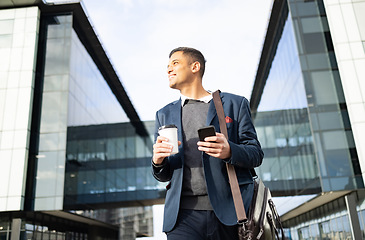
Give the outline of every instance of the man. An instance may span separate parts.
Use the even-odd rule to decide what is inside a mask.
[[[229,239],[238,239],[237,228],[237,220],[225,164],[227,163],[234,164],[246,211],[251,203],[253,192],[253,178],[249,170],[262,164],[263,155],[252,121],[248,102],[246,98],[228,93],[220,93],[226,118],[229,140],[220,133],[219,123],[211,93],[204,89],[202,83],[205,67],[205,60],[201,52],[195,49],[184,47],[180,47],[171,51],[167,70],[170,88],[179,90],[181,94],[180,99],[167,105],[156,113],[155,140],[152,162],[153,175],[158,180],[163,182],[168,181],[165,205],[163,230],[167,235],[168,240],[176,240],[187,239],[191,240],[204,239],[224,240]],[[168,139],[158,135],[158,127],[173,124],[178,126],[179,150],[177,154],[171,155],[172,146],[167,143]],[[198,141],[197,129],[213,124],[217,132],[215,136],[207,137],[202,141]]]

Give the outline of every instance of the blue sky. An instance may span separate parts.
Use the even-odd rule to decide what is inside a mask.
[[[169,52],[175,47],[186,46],[197,48],[204,54],[207,61],[203,85],[208,90],[221,90],[245,96],[249,99],[251,92],[265,35],[272,4],[272,0],[188,0],[184,1],[172,0],[110,0],[101,2],[100,0],[84,0],[83,4],[97,33],[117,72],[130,98],[142,120],[154,120],[155,112],[163,106],[179,97],[179,92],[169,88],[166,70]]]

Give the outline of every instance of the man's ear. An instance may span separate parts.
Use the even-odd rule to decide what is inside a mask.
[[[200,67],[201,67],[199,62],[197,61],[195,62],[191,65],[191,69],[193,73],[196,73],[200,71]]]

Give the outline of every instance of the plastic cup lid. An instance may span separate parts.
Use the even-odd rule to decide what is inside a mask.
[[[159,130],[160,130],[168,128],[177,128],[177,126],[172,124],[170,125],[166,125],[159,127],[158,131]]]

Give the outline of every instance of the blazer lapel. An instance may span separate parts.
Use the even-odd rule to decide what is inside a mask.
[[[171,105],[171,110],[170,108],[171,113],[175,113],[173,114],[171,114],[172,121],[170,122],[175,123],[178,129],[178,138],[182,143],[182,130],[181,113],[181,97],[175,104]]]
[[[210,103],[210,104],[207,116],[207,120],[206,124],[207,126],[212,125],[214,125],[216,129],[217,132],[220,132],[219,123],[219,122],[215,106],[213,99],[212,99]],[[224,107],[224,97],[220,91],[221,102],[222,100],[222,104]]]
[[[210,103],[207,115],[207,119],[206,124],[207,126],[212,125],[213,120],[217,115],[216,110],[213,99],[210,102]]]

